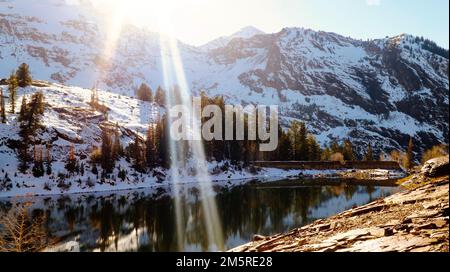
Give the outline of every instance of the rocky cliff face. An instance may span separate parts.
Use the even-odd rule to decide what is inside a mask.
[[[292,119],[304,120],[321,142],[325,143],[335,138],[350,138],[362,148],[370,142],[379,147],[390,148],[406,147],[410,135],[416,139],[417,151],[440,142],[448,142],[448,100],[449,94],[448,71],[448,51],[437,48],[425,40],[408,35],[403,35],[371,41],[360,41],[333,33],[315,31],[299,28],[286,28],[277,33],[265,34],[250,28],[229,38],[225,37],[200,47],[194,47],[178,42],[172,42],[164,36],[131,26],[111,32],[106,22],[99,14],[85,6],[70,6],[61,1],[0,1],[0,76],[5,77],[22,62],[29,63],[35,78],[88,88],[95,86],[125,95],[134,95],[134,88],[144,81],[153,87],[179,84],[178,68],[182,66],[187,86],[196,94],[203,88],[211,95],[224,95],[229,103],[279,104],[284,126]]]

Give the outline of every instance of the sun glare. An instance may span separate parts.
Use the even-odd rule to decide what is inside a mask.
[[[185,9],[194,9],[204,4],[207,0],[135,0],[91,0],[95,6],[101,6],[104,11],[105,9],[110,17],[113,17],[108,19],[114,22],[119,18],[122,24],[127,23],[131,23],[142,27],[146,27],[153,31],[168,34],[173,34],[173,26],[181,24],[177,20]]]

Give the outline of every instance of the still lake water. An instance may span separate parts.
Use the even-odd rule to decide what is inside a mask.
[[[43,197],[35,197],[26,200],[32,202],[31,210],[33,215],[46,214],[46,227],[51,235],[60,239],[59,245],[70,244],[82,251],[178,251],[175,204],[170,187],[156,189],[102,194]],[[304,181],[299,180],[268,183],[256,183],[230,188],[216,186],[214,197],[217,203],[226,249],[232,248],[251,241],[254,234],[270,235],[286,231],[312,222],[318,219],[328,217],[355,206],[360,206],[398,191],[393,181],[358,183],[351,181],[338,180]],[[199,190],[193,185],[185,185],[181,194],[184,221],[181,226],[185,233],[182,242],[184,251],[206,251],[211,250],[208,244]],[[0,200],[0,210],[4,212],[14,206],[17,200]]]

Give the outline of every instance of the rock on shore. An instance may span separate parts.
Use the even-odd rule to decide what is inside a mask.
[[[446,176],[427,181],[426,185],[421,185],[417,188],[406,190],[381,200],[376,201],[364,206],[349,210],[327,219],[319,220],[310,225],[299,228],[285,234],[280,234],[269,237],[256,236],[254,241],[231,250],[235,252],[351,252],[387,252],[391,251],[408,252],[424,251],[429,252],[440,251],[449,252],[449,178]]]
[[[430,160],[425,163],[421,170],[421,174],[422,173],[427,177],[436,177],[444,175],[449,175],[449,169],[450,171],[449,164],[449,156],[442,156],[444,157],[435,158]]]

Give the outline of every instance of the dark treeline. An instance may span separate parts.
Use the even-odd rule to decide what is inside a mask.
[[[417,44],[422,44],[422,49],[423,49],[435,54],[447,59],[449,59],[449,50],[448,50],[437,45],[435,42],[428,39],[426,39],[423,37],[417,37],[416,36],[415,41]]]
[[[322,148],[313,135],[308,130],[305,122],[292,121],[289,128],[284,131],[281,126],[278,127],[279,141],[278,149],[272,152],[260,152],[259,145],[262,143],[258,140],[249,140],[248,121],[248,115],[244,113],[244,140],[238,140],[225,140],[225,129],[223,129],[221,140],[202,141],[207,160],[221,162],[226,161],[225,168],[231,165],[239,167],[247,167],[251,161],[262,160],[287,160],[310,161],[333,161],[356,160],[357,156],[352,143],[347,139],[341,143],[333,142],[328,146]],[[91,156],[92,168],[94,173],[106,177],[114,172],[116,162],[122,158],[129,162],[137,172],[144,173],[160,168],[168,168],[171,164],[169,141],[170,137],[169,133],[170,125],[167,115],[154,117],[147,129],[145,135],[134,134],[134,141],[124,148],[120,144],[120,129],[117,125],[113,128],[104,128],[102,132],[102,140],[101,147],[95,148]],[[187,141],[179,141],[175,143],[178,152],[173,159],[178,161],[179,166],[183,166],[187,159],[192,155],[191,144]],[[203,91],[200,96],[202,110],[209,105],[216,105],[225,113],[225,102],[222,96],[208,97]],[[369,145],[363,160],[374,160],[373,148]],[[174,103],[181,103],[179,89],[175,87],[172,91]],[[125,179],[129,172],[119,166],[118,171],[121,179]],[[164,91],[158,87],[159,101],[165,101]],[[143,84],[140,89],[143,93],[152,90]],[[233,114],[233,128],[236,128],[237,113]],[[222,127],[225,128],[225,114],[222,114]],[[208,121],[209,117],[202,117],[202,123]],[[102,168],[103,172],[98,174],[98,165]],[[150,94],[145,97],[152,97],[154,102],[155,97]],[[236,138],[236,129],[232,138]]]

